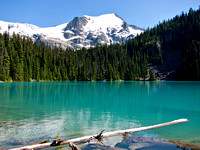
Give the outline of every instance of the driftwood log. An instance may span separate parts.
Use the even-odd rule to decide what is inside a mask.
[[[129,133],[133,133],[135,132],[147,130],[171,125],[185,122],[190,121],[187,119],[178,119],[180,120],[175,120],[170,122],[154,125],[150,126],[142,127],[131,129],[117,131],[102,133],[101,131],[101,135],[99,135],[87,136],[74,139],[66,140],[62,141],[64,142],[58,143],[61,145],[65,145],[71,143],[78,143],[85,142],[96,139],[96,137],[98,137],[100,136],[101,138],[112,137],[112,136],[125,135]],[[49,142],[50,143],[39,144],[26,146],[18,148],[12,149],[13,150],[29,150],[41,148],[49,147],[53,144]]]

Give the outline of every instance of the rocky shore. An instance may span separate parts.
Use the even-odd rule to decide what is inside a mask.
[[[129,136],[121,142],[114,144],[114,146],[110,146],[104,145],[103,144],[99,142],[95,142],[84,144],[78,144],[77,146],[82,150],[124,150],[182,150],[186,149],[193,150],[200,150],[200,145],[192,144],[176,141],[166,140],[158,138],[152,137],[141,137],[133,136]],[[56,150],[57,149],[64,149],[71,150],[71,148],[67,145],[63,145],[65,146],[57,146]],[[5,147],[1,147],[0,150],[6,150],[19,147],[19,145],[17,146]],[[48,149],[50,150],[54,148],[49,147],[51,148],[45,148]]]
[[[151,137],[139,137],[131,136],[122,142],[115,144],[115,146],[114,147],[106,146],[101,144],[93,143],[87,144],[81,147],[80,146],[81,150],[95,150],[97,149],[102,150],[176,150],[187,149],[196,150],[200,150],[200,145],[191,144],[175,141],[165,140],[157,138]]]

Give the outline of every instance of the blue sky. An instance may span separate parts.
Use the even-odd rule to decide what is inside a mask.
[[[24,22],[36,25],[40,27],[48,27],[61,24],[66,23],[72,20],[76,16],[82,17],[83,15],[96,16],[103,14],[111,13],[115,13],[126,20],[128,24],[136,25],[143,28],[152,27],[158,23],[178,15],[183,11],[188,12],[189,8],[198,9],[200,4],[200,0],[0,0],[0,20],[12,22]]]

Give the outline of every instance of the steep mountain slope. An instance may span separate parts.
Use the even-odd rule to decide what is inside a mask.
[[[190,9],[188,13],[181,12],[183,13],[178,16],[178,15],[168,21],[164,21],[153,28],[146,31],[128,42],[128,47],[130,47],[129,51],[132,51],[132,48],[140,50],[140,53],[144,52],[148,57],[149,70],[150,74],[154,74],[158,80],[195,80],[200,81],[200,9],[196,10]]]
[[[131,38],[143,32],[142,29],[135,26],[129,25],[120,17],[113,13],[114,14],[107,14],[95,17],[87,16],[79,17],[75,17],[71,22],[63,24],[58,26],[45,28],[41,28],[34,25],[23,23],[12,23],[8,22],[0,21],[0,32],[2,33],[7,31],[11,34],[14,32],[32,38],[36,40],[40,40],[52,46],[55,46],[55,44],[64,48],[71,47],[77,49],[84,47],[88,48],[92,46],[96,46],[98,44],[120,43],[124,42],[127,38]]]

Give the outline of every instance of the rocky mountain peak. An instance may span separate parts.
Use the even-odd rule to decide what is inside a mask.
[[[132,38],[144,31],[142,29],[135,26],[129,25],[124,19],[113,13],[111,14],[106,14],[98,16],[87,16],[87,15],[80,17],[75,17],[71,22],[67,23],[53,27],[45,28],[40,28],[36,26],[28,24],[12,23],[5,22],[1,21],[0,27],[1,26],[3,33],[8,31],[12,34],[13,32],[35,39],[39,41],[40,40],[51,46],[59,45],[65,49],[69,47],[76,49],[80,49],[80,48],[84,47],[88,48],[92,46],[96,46],[98,44],[110,44],[110,42],[115,43],[121,43],[125,41],[130,38]]]
[[[83,16],[83,17],[78,18],[80,17],[76,17],[70,22],[69,22],[64,30],[64,31],[69,30],[75,29],[79,29],[86,25],[88,21],[87,22],[87,18]]]
[[[113,43],[120,43],[124,41],[128,38],[134,37],[135,36],[139,33],[141,33],[141,30],[135,30],[130,26],[128,24],[124,19],[113,13],[111,14],[107,14],[95,17],[91,16],[75,17],[72,21],[68,23],[64,30],[64,37],[65,39],[70,41],[72,46],[76,48],[87,47],[94,46],[98,44],[110,44],[110,40]]]

